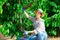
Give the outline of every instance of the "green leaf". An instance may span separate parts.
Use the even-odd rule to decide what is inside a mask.
[[[0,14],[2,14],[3,10],[1,5],[0,8]]]
[[[52,35],[56,35],[57,33],[54,29],[52,32]]]
[[[51,7],[52,6],[57,7],[56,3],[54,2],[50,2]]]

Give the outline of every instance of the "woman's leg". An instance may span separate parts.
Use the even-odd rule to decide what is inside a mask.
[[[48,38],[48,36],[46,32],[44,32],[44,40],[47,40]]]
[[[36,35],[31,35],[31,37],[30,35],[28,39],[31,40],[36,40]]]
[[[44,39],[43,34],[42,32],[38,32],[38,40],[43,40]]]
[[[38,40],[47,40],[48,37],[46,32],[45,31],[43,32],[38,32]]]

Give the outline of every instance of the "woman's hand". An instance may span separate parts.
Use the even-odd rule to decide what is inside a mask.
[[[23,8],[25,7],[22,7],[22,11],[23,13],[25,9]]]
[[[28,31],[26,31],[25,30],[24,35],[27,35],[28,33]]]

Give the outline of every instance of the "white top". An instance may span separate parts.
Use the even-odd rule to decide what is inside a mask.
[[[36,20],[36,18],[30,16],[29,18],[33,23],[35,35],[36,34],[39,32],[45,31],[45,26],[44,21],[41,17],[40,20]]]

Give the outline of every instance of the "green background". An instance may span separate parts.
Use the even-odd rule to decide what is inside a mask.
[[[23,31],[26,26],[27,30],[33,30],[32,26],[33,28],[33,26],[32,22],[28,19],[26,18],[22,10],[22,8],[26,9],[26,12],[30,15],[34,17],[35,17],[34,12],[35,10],[40,8],[44,11],[44,15],[43,19],[45,20],[45,24],[46,30],[48,34],[48,35],[53,36],[58,36],[58,35],[60,32],[60,0],[0,0],[0,32],[6,36],[10,36],[13,37],[14,35],[19,36],[23,36]]]

